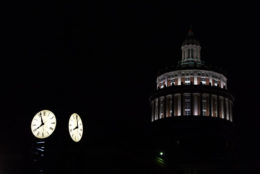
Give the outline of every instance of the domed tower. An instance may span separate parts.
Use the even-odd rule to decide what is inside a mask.
[[[152,112],[151,113],[151,119],[153,131],[153,144],[155,148],[155,154],[163,160],[164,165],[175,166],[181,161],[182,164],[187,164],[187,161],[192,161],[192,165],[196,165],[196,160],[202,167],[195,166],[197,171],[203,172],[205,166],[203,162],[207,163],[210,159],[215,161],[227,159],[232,146],[231,140],[233,116],[232,110],[234,99],[228,90],[227,79],[223,72],[208,66],[201,60],[201,46],[199,41],[195,38],[192,30],[190,29],[181,47],[182,55],[181,59],[175,67],[169,67],[159,73],[156,80],[156,88],[153,94],[150,98]]]

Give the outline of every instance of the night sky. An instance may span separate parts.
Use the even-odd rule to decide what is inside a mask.
[[[180,47],[191,24],[196,38],[200,41],[202,48],[202,59],[208,64],[223,68],[227,74],[229,89],[235,97],[234,119],[240,159],[260,159],[259,144],[260,120],[259,99],[260,95],[259,66],[259,13],[256,5],[245,2],[221,3],[202,1],[183,1],[179,2],[164,0],[155,2],[139,0],[129,2],[112,0],[103,2],[91,0],[86,2],[72,1],[22,1],[3,4],[1,12],[1,55],[0,59],[1,85],[0,101],[2,113],[0,117],[0,174],[3,169],[3,161],[11,161],[10,165],[16,166],[16,161],[24,159],[29,150],[32,137],[30,127],[31,120],[35,113],[43,109],[51,109],[57,117],[57,121],[64,120],[60,127],[67,126],[66,122],[70,114],[74,112],[80,113],[85,124],[86,135],[83,140],[104,147],[120,147],[140,140],[149,133],[150,115],[149,97],[155,88],[156,73],[163,67],[176,64],[181,57]]]

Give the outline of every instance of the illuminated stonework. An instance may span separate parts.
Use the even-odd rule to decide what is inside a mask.
[[[219,73],[211,71],[198,69],[192,69],[188,70],[178,70],[165,73],[157,77],[157,88],[161,88],[168,87],[175,85],[182,85],[180,84],[189,85],[201,85],[199,84],[206,85],[216,86],[218,87],[227,89],[227,78],[223,75]]]
[[[227,78],[221,73],[213,70],[205,65],[201,60],[201,55],[200,53],[201,47],[198,41],[194,38],[192,30],[190,30],[187,37],[183,43],[181,48],[182,50],[182,59],[176,67],[170,70],[169,69],[157,76],[157,86],[156,91],[151,98],[152,117],[151,121],[172,117],[187,116],[195,116],[214,117],[231,121],[233,121],[233,115],[232,111],[233,103],[233,96],[228,92],[227,85]]]

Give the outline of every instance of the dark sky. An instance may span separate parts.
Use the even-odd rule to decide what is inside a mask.
[[[259,75],[259,39],[258,14],[256,4],[250,4],[246,2],[232,2],[184,1],[178,2],[165,0],[153,2],[141,0],[126,2],[112,0],[103,2],[91,0],[86,2],[72,1],[23,1],[4,4],[1,14],[1,74],[1,106],[2,113],[0,117],[1,125],[1,144],[3,151],[22,155],[31,139],[30,123],[34,114],[42,109],[51,109],[57,116],[57,120],[66,120],[71,112],[79,112],[84,117],[89,137],[84,141],[97,141],[107,145],[103,139],[109,137],[118,145],[146,134],[149,126],[150,117],[149,98],[154,88],[157,71],[164,66],[176,64],[181,55],[180,46],[191,24],[196,37],[200,40],[202,47],[202,59],[207,63],[222,68],[227,72],[229,80],[229,88],[236,98],[235,107],[235,121],[237,129],[237,136],[241,144],[241,153],[249,154],[259,154],[258,146],[259,118],[259,90],[260,86]],[[252,146],[251,151],[244,150]]]

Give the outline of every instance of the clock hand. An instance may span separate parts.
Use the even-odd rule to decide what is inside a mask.
[[[35,130],[39,129],[40,127],[44,125],[44,123],[41,115],[40,114],[41,119],[41,123]]]
[[[77,129],[78,127],[77,125],[73,130]]]
[[[42,125],[43,126],[42,122],[41,125],[36,128],[35,130],[39,129]]]
[[[77,121],[77,126],[72,130],[74,130],[78,128],[78,119],[76,115],[76,121],[77,119],[76,123]]]
[[[77,129],[78,127],[78,116],[76,116],[77,122]]]
[[[43,118],[42,120],[42,115],[40,115],[41,117],[41,125],[44,125]]]

